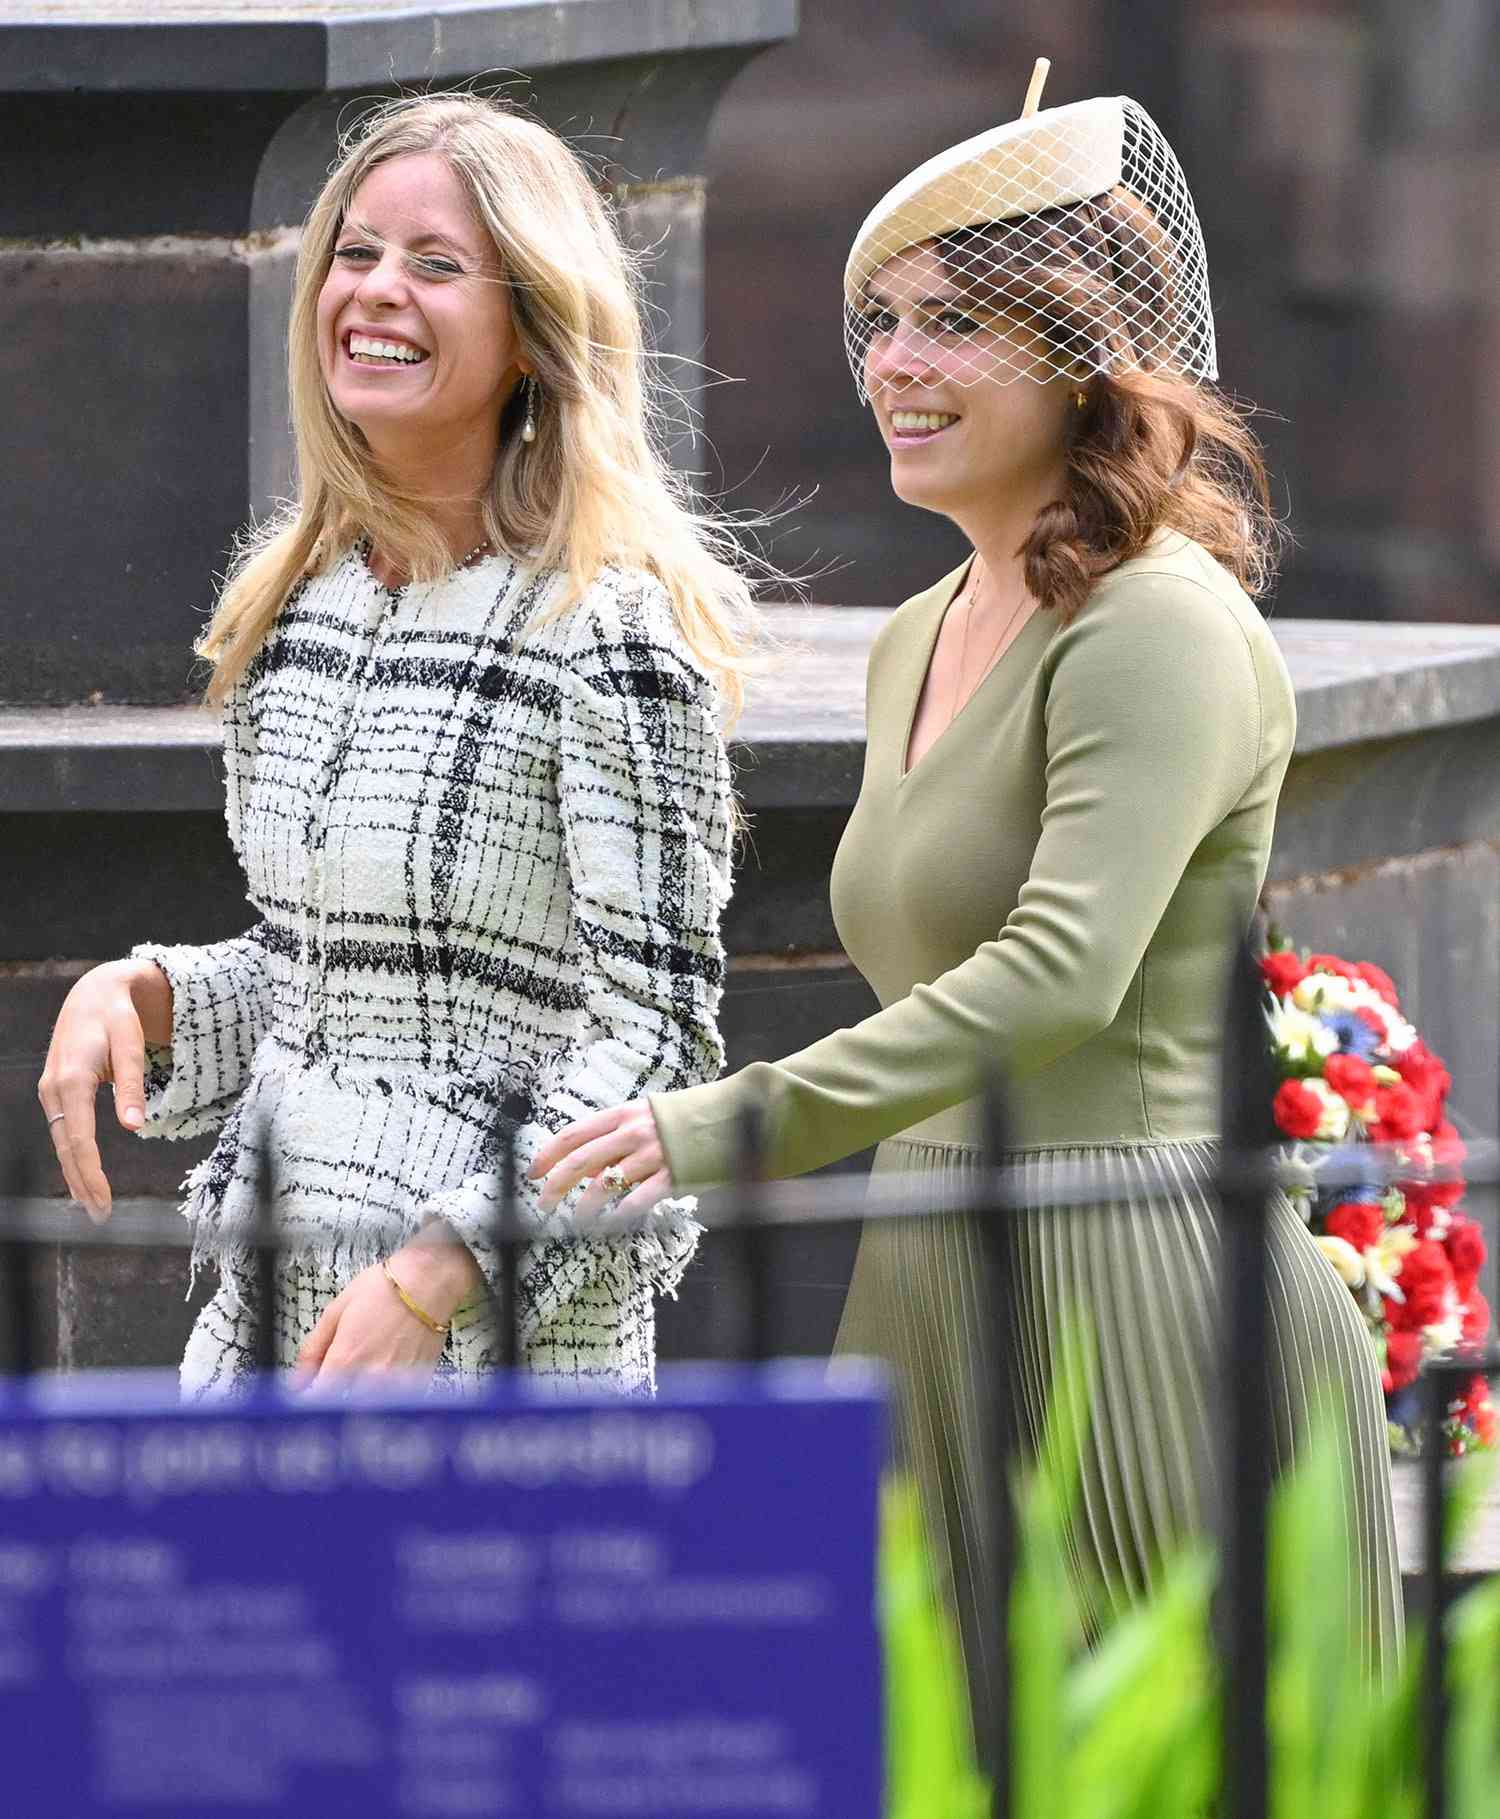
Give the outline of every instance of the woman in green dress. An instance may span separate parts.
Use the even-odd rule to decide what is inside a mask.
[[[896,495],[954,520],[974,547],[968,562],[896,612],[870,654],[865,779],[836,860],[831,891],[840,938],[884,1008],[780,1062],[594,1115],[562,1131],[536,1159],[549,1206],[590,1178],[574,1203],[584,1217],[611,1195],[642,1211],[666,1192],[728,1179],[746,1105],[762,1109],[773,1175],[800,1174],[879,1142],[876,1168],[918,1178],[932,1208],[979,1163],[976,1073],[982,1053],[1004,1061],[1027,1209],[1012,1219],[1018,1301],[1005,1321],[1023,1433],[1036,1442],[1063,1314],[1087,1313],[1100,1364],[1074,1539],[1081,1586],[1109,1607],[1147,1593],[1165,1548],[1214,1522],[1220,1320],[1213,1187],[1223,996],[1234,939],[1252,923],[1295,729],[1294,697],[1282,659],[1251,597],[1269,579],[1272,533],[1257,446],[1218,392],[1201,234],[1171,148],[1133,102],[1108,98],[1031,115],[938,156],[883,198],[857,237],[845,278],[848,340],[855,375],[887,444]],[[863,1235],[837,1346],[891,1359],[900,1385],[898,1440],[918,1479],[939,1573],[960,1623],[981,1750],[988,1744],[988,1655],[997,1627],[979,1573],[983,1383],[997,1363],[973,1218],[875,1222]],[[1320,1387],[1340,1396],[1354,1453],[1345,1517],[1372,1672],[1394,1661],[1400,1618],[1384,1417],[1374,1361],[1354,1304],[1284,1200],[1273,1211],[1273,1396],[1279,1463],[1289,1460]],[[1082,1163],[1104,1178],[1107,1203],[1085,1212],[1052,1210],[1049,1182]]]

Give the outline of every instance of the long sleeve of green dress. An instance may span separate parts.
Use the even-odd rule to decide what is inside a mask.
[[[905,606],[872,655],[866,786],[840,855],[834,903],[846,945],[883,1000],[882,1011],[787,1058],[652,1101],[674,1177],[681,1186],[723,1179],[744,1104],[755,1099],[768,1115],[771,1172],[799,1174],[914,1126],[971,1098],[982,1059],[996,1060],[1020,1081],[1086,1049],[1089,1063],[1056,1078],[1071,1103],[1032,1104],[1040,1141],[1212,1134],[1212,1083],[1138,1078],[1206,1056],[1221,1006],[1227,942],[1248,924],[1266,863],[1276,797],[1292,745],[1295,701],[1278,651],[1255,608],[1194,545],[1180,551],[1127,566],[1099,586],[1072,624],[1060,628],[1040,612],[911,775],[901,775],[906,732],[954,578]],[[928,930],[950,926],[957,901],[975,938],[966,951],[943,951]],[[1166,934],[1174,947],[1157,980],[1141,980],[1142,967]],[[946,788],[925,788],[940,769]]]

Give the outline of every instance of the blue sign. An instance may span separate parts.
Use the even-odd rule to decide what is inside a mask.
[[[473,1400],[302,1401],[274,1387],[243,1403],[183,1408],[161,1379],[0,1387],[0,1804],[17,1819],[237,1819],[493,1815],[880,1819],[881,1687],[874,1608],[877,1483],[885,1446],[879,1383],[862,1373],[832,1387],[824,1367],[782,1367],[668,1372],[656,1402],[563,1398],[504,1384]]]

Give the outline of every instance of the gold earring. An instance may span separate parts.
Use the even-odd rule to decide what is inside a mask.
[[[1076,393],[1075,399],[1076,407],[1080,411],[1087,408],[1088,402],[1087,393],[1081,390]]]

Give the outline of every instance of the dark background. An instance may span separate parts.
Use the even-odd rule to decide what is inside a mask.
[[[892,498],[878,437],[857,402],[841,352],[839,305],[843,260],[862,217],[889,185],[935,151],[1018,114],[1034,56],[1053,59],[1045,106],[1106,92],[1133,94],[1167,132],[1186,170],[1206,231],[1225,388],[1259,406],[1280,509],[1294,532],[1276,610],[1302,616],[1469,621],[1500,619],[1500,122],[1500,9],[1490,0],[1026,0],[982,7],[959,0],[804,0],[800,34],[743,69],[718,107],[709,149],[706,361],[733,380],[702,393],[709,438],[698,463],[729,506],[764,511],[801,499],[775,534],[775,559],[809,576],[813,600],[887,605],[928,584],[963,554],[956,531]]]

